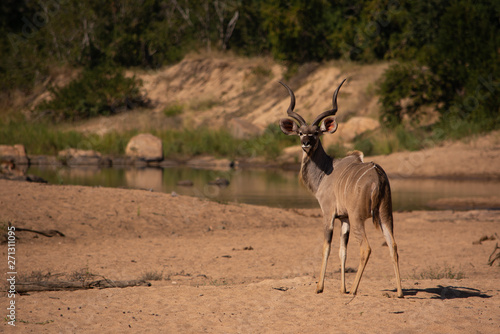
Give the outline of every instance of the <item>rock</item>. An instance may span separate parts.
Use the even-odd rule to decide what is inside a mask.
[[[113,158],[110,156],[102,156],[100,160],[99,165],[101,167],[111,167],[113,162]]]
[[[215,185],[221,187],[227,187],[230,183],[230,181],[224,178],[216,178],[218,179],[208,182],[209,185]]]
[[[130,157],[117,156],[115,157],[111,157],[111,165],[114,167],[126,167],[133,166],[134,164],[134,159]]]
[[[163,160],[163,153],[162,140],[150,134],[140,134],[131,138],[131,139],[127,145],[125,152],[126,156],[147,161],[159,161]]]
[[[84,150],[69,148],[58,152],[58,158],[64,162],[69,166],[96,166],[100,164],[102,157],[100,153],[92,150]]]
[[[334,134],[330,135],[324,135],[322,138],[323,147],[326,148],[332,145],[342,144],[347,147],[350,147],[355,137],[360,135],[368,131],[377,129],[381,125],[378,121],[371,118],[365,117],[351,117],[348,121],[343,123],[339,123],[338,129]]]
[[[241,118],[236,117],[231,119],[228,123],[228,127],[231,135],[238,139],[249,139],[258,135],[262,134],[263,130],[261,128],[250,122]]]
[[[10,174],[10,175],[0,173],[0,179],[5,179],[13,181],[23,181],[39,183],[47,183],[47,180],[44,179],[38,176],[33,174],[23,175]]]
[[[161,161],[158,166],[162,168],[166,168],[175,167],[179,165],[179,162],[174,160],[164,159],[166,160]]]
[[[16,165],[26,165],[30,162],[27,157],[24,145],[19,144],[15,145],[0,145],[0,161],[9,161]]]
[[[183,186],[190,187],[194,185],[193,181],[189,180],[179,180],[177,183],[178,186]]]
[[[196,157],[186,162],[186,165],[192,168],[201,168],[220,169],[224,170],[225,169],[229,169],[233,167],[235,163],[228,159],[217,159],[213,157],[209,156],[205,156],[203,157]]]
[[[61,161],[57,159],[58,158],[54,156],[38,155],[30,155],[29,157],[30,165],[45,165],[58,166],[62,165]]]
[[[48,183],[48,181],[44,179],[43,178],[33,174],[30,174],[26,175],[26,181],[30,182],[41,183]]]
[[[367,131],[373,130],[379,127],[380,123],[376,120],[371,118],[365,117],[351,117],[347,122],[339,124],[338,131],[334,136],[338,136],[345,142],[350,142],[357,136]]]

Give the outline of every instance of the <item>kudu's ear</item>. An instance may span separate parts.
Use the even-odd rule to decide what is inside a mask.
[[[338,125],[334,117],[326,117],[323,121],[321,125],[321,132],[326,133],[330,133],[330,134],[334,133],[337,129]]]
[[[286,118],[279,120],[280,127],[283,133],[287,135],[298,135],[298,127],[296,123],[293,120]]]

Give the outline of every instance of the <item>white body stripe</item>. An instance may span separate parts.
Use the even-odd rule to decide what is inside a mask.
[[[373,166],[365,171],[358,179],[355,185],[355,189],[357,187],[358,183],[363,176],[369,171],[374,168],[375,168],[376,165],[373,165]]]

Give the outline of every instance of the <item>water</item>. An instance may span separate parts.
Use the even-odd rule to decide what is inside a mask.
[[[175,192],[179,194],[201,197],[220,202],[234,202],[285,208],[314,208],[319,207],[315,198],[299,183],[297,171],[289,171],[278,169],[205,170],[182,167],[168,168],[119,169],[115,168],[69,168],[65,167],[53,168],[31,167],[28,172],[42,177],[52,184],[63,184],[145,189],[168,193]],[[500,181],[413,179],[391,179],[391,184],[394,210],[399,211],[426,209],[430,209],[429,202],[440,198],[461,197],[488,197],[500,195]],[[208,183],[218,178],[224,178],[230,181],[229,186],[225,187],[214,186]],[[189,187],[177,185],[180,180],[191,180],[194,185]]]

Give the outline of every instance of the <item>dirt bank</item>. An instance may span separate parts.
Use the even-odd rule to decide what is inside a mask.
[[[54,278],[85,272],[116,280],[138,279],[155,273],[163,279],[151,281],[152,287],[50,292],[36,292],[16,297],[16,331],[77,333],[118,332],[199,332],[241,333],[276,332],[299,333],[311,332],[432,333],[493,333],[500,329],[500,267],[497,263],[490,267],[486,263],[497,241],[490,239],[477,243],[482,237],[499,233],[500,212],[479,210],[459,212],[445,211],[395,213],[395,234],[399,246],[405,299],[396,299],[392,265],[381,234],[367,221],[367,232],[373,251],[356,298],[339,294],[338,253],[333,250],[329,265],[325,293],[318,295],[314,293],[321,257],[322,221],[318,210],[287,210],[245,205],[225,205],[194,198],[136,190],[46,185],[0,180],[0,223],[38,230],[58,230],[66,236],[46,237],[28,232],[17,232],[16,267],[19,277],[34,273],[43,278],[49,271]],[[349,245],[347,266],[356,269],[358,261],[358,246],[354,240]],[[7,244],[2,244],[2,272],[7,273]],[[2,293],[0,304],[5,313],[9,299]],[[4,320],[1,331],[15,332]],[[353,282],[354,273],[347,274],[348,285]],[[334,250],[339,245],[335,237]]]

